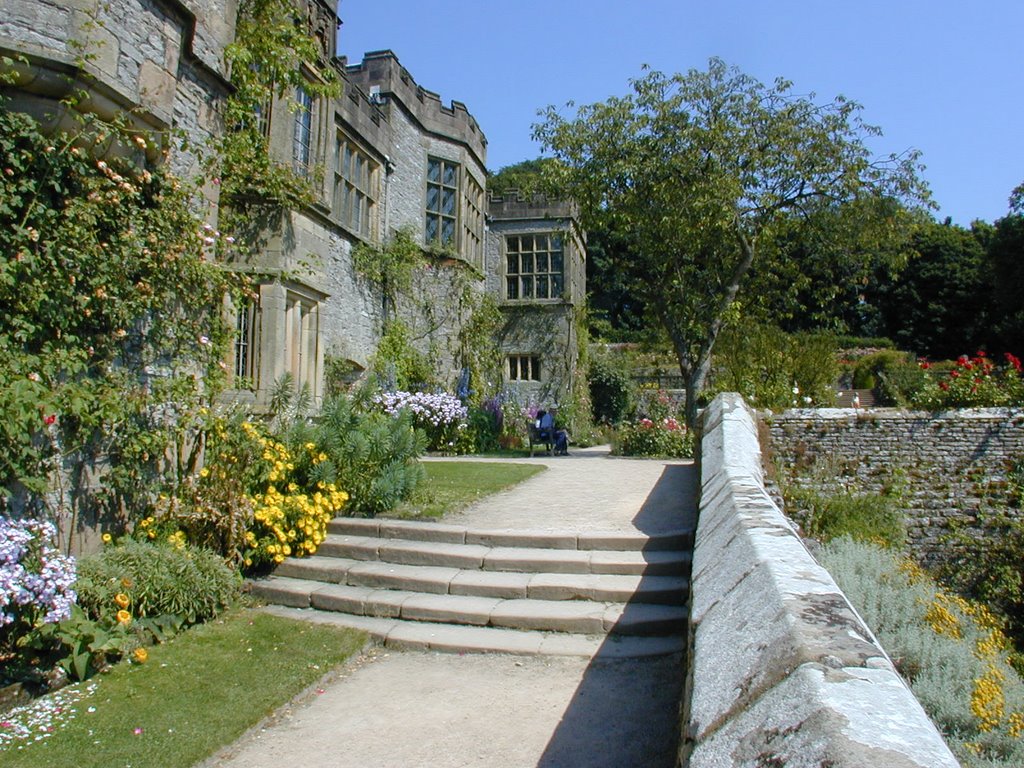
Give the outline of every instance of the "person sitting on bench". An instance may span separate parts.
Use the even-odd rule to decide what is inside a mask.
[[[556,410],[553,406],[550,411],[539,411],[536,423],[539,439],[543,442],[553,446],[552,454],[557,455],[567,455],[568,435],[567,431],[556,427],[555,420]]]

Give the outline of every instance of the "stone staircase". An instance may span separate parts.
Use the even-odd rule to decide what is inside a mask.
[[[330,523],[327,537],[313,557],[290,559],[279,565],[272,576],[251,582],[252,594],[265,601],[269,612],[364,630],[389,647],[454,652],[487,652],[617,658],[644,657],[684,650],[693,535],[689,529],[647,536],[638,532],[591,533],[477,530],[439,523],[339,518]]]

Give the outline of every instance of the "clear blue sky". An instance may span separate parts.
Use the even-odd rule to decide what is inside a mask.
[[[793,81],[795,90],[829,100],[839,93],[864,105],[864,120],[881,127],[884,135],[873,148],[881,155],[913,148],[922,150],[926,177],[939,208],[935,215],[967,226],[974,218],[992,221],[1007,214],[1009,194],[1024,178],[1024,0],[761,0],[545,0],[341,0],[338,51],[356,63],[366,51],[390,48],[422,87],[466,104],[488,138],[488,167],[492,170],[541,154],[529,136],[539,108],[549,104],[590,103],[625,93],[644,63],[669,74],[704,67],[714,55],[767,83],[779,75]]]

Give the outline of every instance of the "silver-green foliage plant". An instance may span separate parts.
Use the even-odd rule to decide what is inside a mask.
[[[1024,685],[1009,661],[1009,643],[998,627],[998,622],[985,608],[943,591],[916,564],[885,548],[843,537],[824,545],[819,557],[878,639],[964,766],[1024,766]]]

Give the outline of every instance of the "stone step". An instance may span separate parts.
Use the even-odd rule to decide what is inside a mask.
[[[359,616],[311,609],[300,609],[274,605],[263,608],[268,613],[299,620],[345,627],[366,632],[388,648],[461,653],[500,653],[518,655],[573,656],[598,660],[609,660],[660,656],[684,652],[686,638],[681,634],[657,636],[605,635],[588,635],[572,633],[549,633],[532,630],[517,630],[500,628],[403,621],[399,619]]]
[[[493,530],[467,528],[462,526],[415,520],[400,520],[353,518],[339,517],[328,523],[328,533],[376,538],[501,547],[582,550],[674,550],[691,548],[693,541],[693,530],[684,529],[647,535],[639,531],[625,532],[594,532],[586,533],[549,531]]]
[[[690,550],[590,550],[493,546],[351,535],[329,534],[317,550],[317,555],[367,561],[379,561],[400,564],[447,567],[470,570],[530,572],[652,575],[683,575],[689,573],[691,557]]]
[[[252,594],[274,603],[299,608],[311,607],[323,611],[335,611],[353,615],[466,625],[585,634],[607,633],[637,635],[680,633],[686,628],[687,610],[683,605],[667,605],[531,599],[509,599],[443,594],[435,594],[324,583],[278,576],[252,582]]]
[[[659,603],[681,605],[688,597],[688,579],[682,575],[654,576],[619,574],[535,573],[472,570],[444,567],[384,563],[316,555],[306,558],[289,558],[279,565],[274,572],[277,576],[348,585],[430,593],[510,599],[587,600],[602,602]]]

